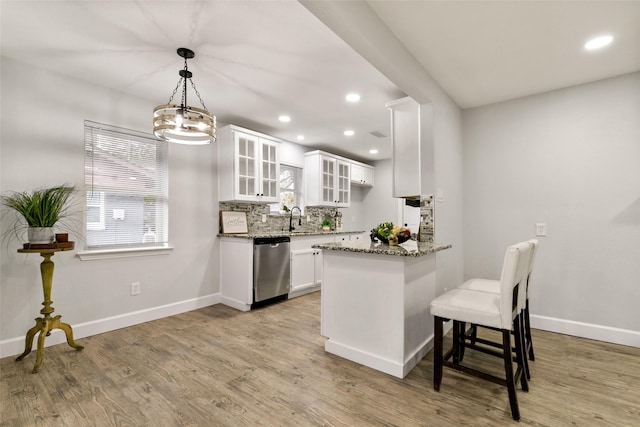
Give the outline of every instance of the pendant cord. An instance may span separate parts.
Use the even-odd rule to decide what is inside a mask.
[[[185,56],[184,63],[184,69],[183,84],[182,101],[181,105],[182,109],[183,110],[188,107],[187,100],[187,81],[189,74],[187,63],[187,59]]]

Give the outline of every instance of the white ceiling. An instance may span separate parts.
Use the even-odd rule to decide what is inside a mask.
[[[518,1],[370,1],[369,5],[428,72],[454,100],[462,108],[470,108],[607,78],[640,70],[640,1]],[[611,34],[616,38],[610,47],[596,52],[583,50],[584,43],[591,38],[603,34]]]
[[[157,105],[168,101],[184,62],[174,51],[183,46],[193,49],[197,56],[188,62],[194,82],[209,110],[217,116],[219,123],[232,123],[296,142],[297,134],[305,134],[304,144],[367,161],[390,157],[389,139],[370,135],[373,130],[389,135],[389,115],[384,104],[405,94],[296,1],[73,1],[1,0],[1,55],[144,98]],[[424,68],[463,109],[478,106],[640,70],[640,1],[496,1],[388,1],[366,2]],[[581,49],[588,37],[607,31],[617,37],[610,49],[588,54]],[[352,90],[363,95],[359,104],[347,104],[343,97]],[[282,113],[290,114],[292,121],[286,125],[276,119]],[[352,137],[345,137],[342,132],[349,127],[357,133]],[[368,154],[369,148],[379,148],[379,155]],[[196,99],[190,90],[191,105]]]

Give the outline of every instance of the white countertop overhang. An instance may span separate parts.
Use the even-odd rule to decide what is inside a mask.
[[[372,242],[364,240],[358,241],[346,241],[331,243],[313,245],[312,247],[324,250],[340,251],[370,254],[399,256],[416,257],[432,254],[439,251],[451,248],[450,244],[419,242],[411,240],[396,246],[391,246],[381,242]]]

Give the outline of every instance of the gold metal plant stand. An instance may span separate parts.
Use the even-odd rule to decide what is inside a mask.
[[[40,266],[44,296],[43,307],[39,312],[44,316],[35,319],[36,325],[27,331],[25,342],[25,351],[15,359],[19,362],[32,351],[33,342],[35,335],[39,332],[37,347],[36,360],[32,373],[37,373],[42,362],[45,337],[50,335],[52,329],[60,329],[65,332],[68,345],[77,350],[81,350],[85,347],[75,344],[73,336],[71,325],[61,322],[61,315],[50,317],[54,310],[51,299],[52,280],[54,269],[54,264],[51,258],[56,252],[72,250],[74,246],[72,241],[64,244],[34,245],[25,244],[24,249],[18,249],[18,253],[39,253],[44,259]]]

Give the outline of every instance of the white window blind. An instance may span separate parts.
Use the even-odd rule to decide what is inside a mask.
[[[159,246],[168,244],[168,179],[167,144],[149,134],[85,120],[85,141],[86,243],[88,249],[102,249]]]

